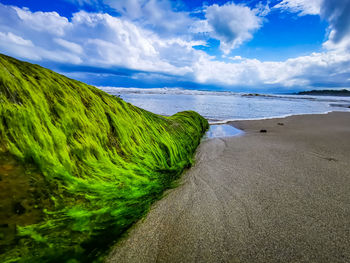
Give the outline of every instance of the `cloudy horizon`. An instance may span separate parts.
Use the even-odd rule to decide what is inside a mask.
[[[48,67],[70,77],[98,86],[149,87],[176,87],[239,91],[265,91],[284,92],[311,89],[336,88],[350,88],[350,0],[325,0],[199,1],[141,0],[118,1],[106,0],[58,0],[53,4],[37,1],[29,2],[0,0],[0,52],[21,59]]]

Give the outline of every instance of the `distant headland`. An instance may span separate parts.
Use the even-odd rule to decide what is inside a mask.
[[[302,91],[295,94],[299,95],[315,95],[332,96],[350,96],[350,90],[344,89],[340,90],[320,90]]]

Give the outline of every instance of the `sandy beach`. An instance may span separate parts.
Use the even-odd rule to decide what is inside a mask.
[[[253,121],[237,121],[230,124],[246,132],[241,136],[203,140],[197,152],[195,165],[184,174],[178,187],[167,192],[166,196],[154,205],[146,218],[137,223],[113,249],[106,262],[302,262],[350,262],[350,113],[335,112],[322,115],[305,115],[276,119]],[[267,133],[261,133],[260,129],[265,129]]]

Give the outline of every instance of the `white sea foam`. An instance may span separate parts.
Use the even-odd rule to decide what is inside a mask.
[[[192,90],[180,88],[179,87],[171,88],[166,87],[162,88],[138,88],[132,87],[128,88],[122,87],[97,87],[100,89],[108,93],[113,94],[163,94],[184,95],[215,95],[219,96],[236,95],[240,95],[239,93],[235,93],[230,91],[212,91],[196,90]]]
[[[235,119],[217,120],[212,120],[208,119],[209,125],[219,125],[226,124],[232,122],[238,121],[261,120],[275,119],[286,118],[291,116],[306,115],[311,115],[316,113],[300,113],[298,114],[288,114],[284,115],[267,117],[255,118],[239,118]],[[317,112],[317,114],[327,114],[334,111],[331,110],[329,111],[321,112]]]

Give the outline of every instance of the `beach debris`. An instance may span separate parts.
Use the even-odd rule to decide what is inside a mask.
[[[261,128],[260,133],[266,133],[268,131],[266,129],[262,129]]]
[[[285,124],[280,122],[279,121],[278,125],[283,126]]]

